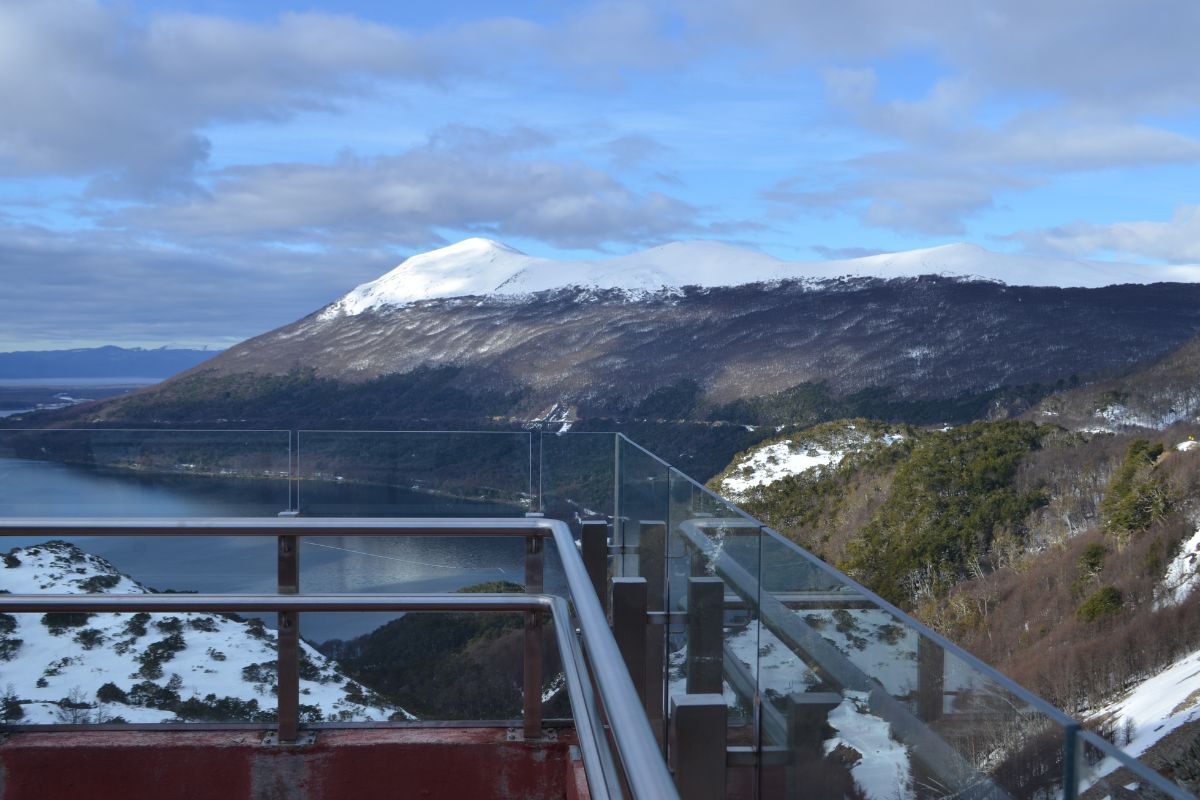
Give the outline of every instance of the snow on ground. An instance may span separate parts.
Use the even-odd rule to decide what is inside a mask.
[[[1200,582],[1200,528],[1190,538],[1181,543],[1179,550],[1168,565],[1160,589],[1156,594],[1155,604],[1156,608],[1177,605],[1187,598]]]
[[[1186,452],[1200,447],[1200,442],[1194,439],[1190,439],[1179,443],[1175,446],[1176,451]]]
[[[868,712],[867,693],[846,691],[843,702],[829,713],[828,722],[838,733],[824,744],[827,755],[840,747],[853,749],[860,756],[850,769],[855,780],[871,800],[907,800],[913,797],[907,748],[891,738],[888,722]],[[809,691],[822,681],[803,661],[765,627],[752,624],[726,637],[726,650],[743,665],[748,675],[755,679],[765,703],[771,703],[792,693]],[[668,696],[686,693],[686,648],[669,654]],[[738,697],[727,680],[722,687],[725,701],[730,708],[738,706]]]
[[[786,477],[840,462],[845,455],[845,451],[824,449],[819,447],[805,447],[804,443],[788,439],[758,449],[735,466],[733,473],[722,481],[721,487],[733,499],[739,498],[749,489],[756,486],[768,485]]]
[[[714,287],[794,280],[815,283],[849,277],[896,278],[934,274],[999,281],[1012,285],[1096,287],[1122,283],[1200,280],[1200,267],[1151,267],[994,253],[974,245],[954,244],[906,252],[821,262],[787,262],[759,252],[710,241],[677,242],[610,259],[570,261],[531,257],[507,245],[482,238],[471,238],[436,250],[412,256],[382,277],[357,287],[319,314],[321,321],[436,298],[489,295],[516,296],[557,288],[617,289],[633,299],[666,289],[688,286]]]
[[[815,609],[796,612],[827,641],[840,651],[854,665],[881,684],[888,693],[898,697],[907,695],[916,690],[917,680],[916,668],[918,636],[915,630],[899,624],[889,612],[876,608],[862,609]]]
[[[908,800],[914,797],[908,752],[907,748],[893,739],[887,721],[869,713],[867,693],[846,691],[844,701],[829,713],[828,722],[837,732],[837,736],[825,742],[825,752],[829,754],[839,747],[849,747],[863,756],[851,768],[851,775],[870,800]]]
[[[877,438],[857,430],[853,424],[848,424],[844,430],[824,441],[819,442],[807,439],[791,438],[761,446],[731,466],[726,477],[720,482],[721,493],[735,500],[743,498],[746,492],[755,487],[769,485],[786,477],[839,464],[849,453],[857,452],[877,442],[887,447],[904,439],[901,434],[887,434]]]
[[[1191,403],[1177,403],[1182,410],[1174,408],[1158,414],[1148,413],[1138,413],[1120,404],[1112,404],[1095,412],[1095,416],[1104,419],[1109,425],[1098,427],[1096,432],[1112,432],[1126,428],[1135,427],[1162,430],[1181,421],[1193,418],[1195,414]]]
[[[129,722],[154,722],[179,718],[225,720],[275,711],[275,633],[256,619],[245,621],[216,614],[194,613],[140,614],[104,613],[88,615],[0,614],[0,692],[19,701],[25,723],[101,721],[118,717]],[[0,590],[17,594],[150,593],[149,589],[117,571],[113,565],[66,542],[56,541],[12,550],[0,565]],[[341,675],[335,664],[308,645],[302,643],[300,704],[309,707],[306,719],[353,720],[413,718],[407,711],[389,704]],[[105,684],[114,684],[101,699],[96,694]]]
[[[1123,698],[1098,711],[1093,717],[1111,720],[1116,731],[1123,736],[1127,731],[1130,735],[1128,743],[1121,748],[1131,756],[1139,756],[1160,740],[1179,727],[1200,718],[1200,651],[1194,651],[1135,687]],[[1113,759],[1107,758],[1091,770],[1089,780],[1093,782],[1121,766]]]

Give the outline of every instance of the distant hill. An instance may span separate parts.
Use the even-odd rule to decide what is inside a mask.
[[[1133,367],[1108,379],[1087,384],[1049,396],[1027,415],[1032,419],[1078,430],[1097,432],[1115,432],[1140,429],[1161,430],[1181,421],[1195,422],[1200,415],[1200,334],[1160,358]]]
[[[0,352],[0,379],[63,378],[165,378],[193,367],[217,355],[221,351],[185,349],[149,349],[104,346],[95,348],[41,351]]]

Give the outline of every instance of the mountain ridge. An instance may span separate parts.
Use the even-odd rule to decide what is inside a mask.
[[[219,354],[219,350],[199,350],[183,348],[125,348],[112,345],[90,348],[76,348],[57,350],[0,352],[0,378],[8,379],[115,378],[164,378],[197,365]]]
[[[902,252],[820,262],[786,261],[760,252],[711,241],[672,242],[635,253],[603,259],[560,260],[530,256],[504,243],[477,237],[412,256],[384,275],[358,286],[320,312],[321,320],[442,298],[492,296],[526,296],[549,290],[577,288],[622,291],[635,300],[648,293],[693,286],[708,288],[788,281],[814,286],[849,278],[891,279],[935,275],[964,279],[996,281],[1013,286],[1097,287],[1120,284],[1200,280],[1200,266],[1159,267],[996,253],[973,244],[956,243]]]

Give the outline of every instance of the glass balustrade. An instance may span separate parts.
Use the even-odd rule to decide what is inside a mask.
[[[574,432],[156,431],[30,431],[0,430],[0,517],[240,517],[510,519],[539,514],[568,523],[581,549],[584,524],[599,525],[601,597],[641,706],[664,758],[675,757],[674,717],[698,698],[723,713],[727,797],[844,796],[860,790],[870,798],[1124,796],[1190,796],[1149,769],[689,477],[622,435]],[[301,720],[516,719],[523,709],[523,655],[532,621],[523,613],[306,613],[301,617]],[[169,615],[101,614],[0,616],[0,659],[24,646],[3,643],[23,638],[45,649],[41,693],[22,704],[32,723],[100,722],[118,700],[72,696],[72,671],[107,648],[124,648],[128,677],[104,691],[111,698],[137,696],[138,720],[176,719],[259,720],[271,711],[272,658],[232,645],[198,653],[178,649],[181,633],[272,643],[275,616],[186,613]],[[294,535],[299,592],[385,594],[546,591],[566,595],[562,557],[551,544],[519,533],[483,537],[442,534],[387,536],[332,530]],[[74,537],[73,543],[160,591],[275,592],[280,542],[273,537],[183,537],[153,543],[150,537]],[[552,622],[539,620],[541,693],[549,717],[570,716]],[[86,574],[69,591],[142,591],[105,577],[93,582],[87,557],[65,550],[28,556],[58,560],[62,575],[80,565]],[[222,693],[228,665],[252,694]],[[10,538],[9,546],[37,545],[53,535]]]

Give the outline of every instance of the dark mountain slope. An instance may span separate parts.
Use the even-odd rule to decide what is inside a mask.
[[[312,316],[243,343],[152,393],[169,392],[176,381],[208,382],[232,375],[281,375],[311,367],[315,376],[353,384],[424,367],[454,367],[454,377],[445,386],[474,394],[520,395],[512,412],[529,416],[561,401],[577,405],[584,417],[629,410],[655,390],[692,381],[707,405],[771,394],[808,382],[823,382],[832,396],[885,387],[896,399],[943,398],[1118,369],[1173,349],[1200,329],[1200,285],[1164,284],[1086,289],[1032,288],[931,277],[888,281],[866,279],[831,283],[818,291],[793,283],[666,292],[633,302],[619,292],[560,290],[517,299],[480,297],[434,300],[350,316]],[[118,405],[105,415],[124,419]]]
[[[1057,394],[1047,399],[1031,412],[1031,417],[1077,429],[1109,430],[1138,429],[1161,429],[1180,421],[1194,420],[1200,410],[1200,335],[1170,353],[1145,365],[1140,365],[1116,377],[1096,382]]]

